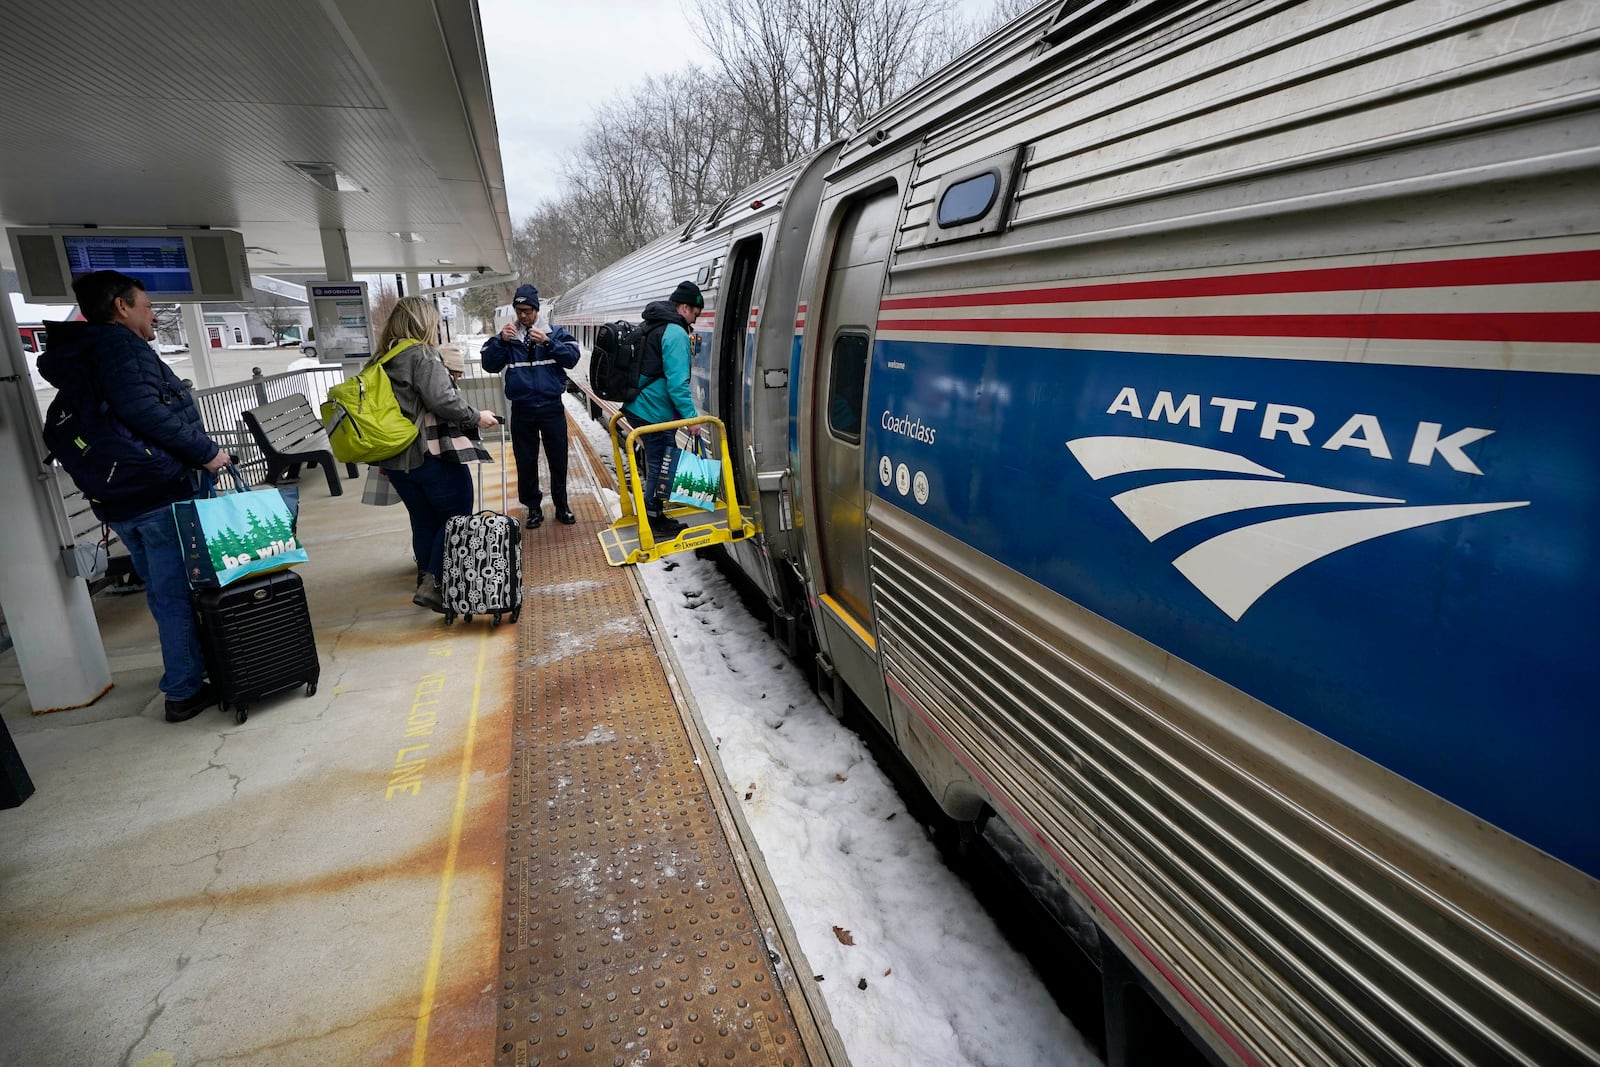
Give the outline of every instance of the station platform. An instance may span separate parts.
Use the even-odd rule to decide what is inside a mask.
[[[154,626],[140,595],[99,595],[94,604],[116,684],[90,708],[33,716],[12,652],[0,656],[0,709],[38,791],[19,808],[0,812],[0,1062],[36,1065],[332,1064],[845,1065],[846,1060],[795,939],[635,569],[607,567],[596,534],[608,525],[601,468],[574,433],[569,486],[576,526],[547,521],[524,536],[525,605],[517,625],[444,621],[409,602],[415,579],[404,508],[362,505],[358,482],[331,498],[316,471],[301,476],[301,534],[311,559],[303,566],[323,672],[314,696],[295,689],[253,705],[246,724],[214,709],[180,725],[163,721]],[[488,468],[489,504],[498,496],[498,473]]]

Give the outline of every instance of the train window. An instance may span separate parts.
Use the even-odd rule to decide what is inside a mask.
[[[981,219],[994,205],[1000,183],[1000,177],[997,171],[991,170],[963,180],[946,188],[940,198],[937,210],[937,222],[940,227],[950,227]]]
[[[1027,146],[1017,146],[947,173],[940,179],[935,195],[933,216],[925,231],[924,245],[933,245],[1000,232],[1005,227],[1021,167],[1028,151]]]
[[[868,337],[861,333],[842,333],[835,338],[829,371],[828,426],[836,436],[854,443],[860,443],[868,348]]]

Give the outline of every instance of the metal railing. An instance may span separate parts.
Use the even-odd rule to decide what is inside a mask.
[[[222,447],[239,456],[241,469],[252,484],[264,479],[267,466],[264,456],[243,422],[242,413],[246,410],[298,394],[303,395],[314,411],[319,410],[329,388],[346,377],[346,370],[343,366],[330,365],[265,376],[256,367],[251,379],[195,391],[193,396],[207,434]]]

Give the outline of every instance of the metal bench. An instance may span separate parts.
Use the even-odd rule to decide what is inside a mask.
[[[275,485],[280,478],[296,479],[302,465],[319,464],[324,468],[331,495],[338,496],[343,492],[336,461],[321,422],[304,395],[295,394],[242,412],[240,416],[265,457],[267,465],[266,483]],[[354,478],[358,475],[356,464],[346,464],[349,477]]]
[[[71,575],[84,577],[92,595],[107,587],[119,590],[138,590],[144,587],[134,569],[126,548],[93,512],[89,502],[58,466],[52,464],[50,468],[54,475],[74,547],[69,551],[63,548],[64,564]]]

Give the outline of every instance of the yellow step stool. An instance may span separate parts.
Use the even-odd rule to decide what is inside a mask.
[[[750,537],[757,531],[740,507],[727,446],[727,436],[720,420],[712,415],[648,425],[631,430],[624,441],[618,437],[619,410],[607,423],[613,448],[614,464],[623,483],[622,515],[598,535],[609,565],[618,566],[654,561],[668,555]],[[643,483],[634,464],[637,440],[644,433],[671,431],[697,425],[716,426],[721,468],[721,485],[717,506],[711,511],[685,506],[665,510],[665,514],[685,524],[685,528],[669,541],[657,541],[644,517]]]

